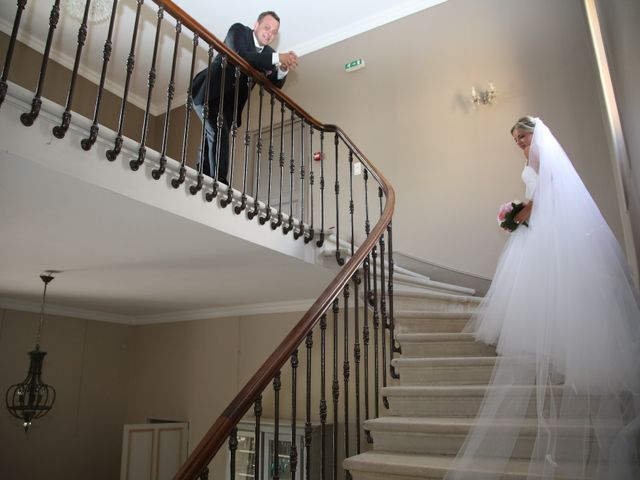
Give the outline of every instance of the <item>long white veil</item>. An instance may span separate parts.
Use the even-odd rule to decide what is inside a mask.
[[[491,288],[468,326],[480,340],[497,344],[499,357],[476,422],[445,479],[481,479],[502,478],[507,473],[524,472],[526,478],[640,480],[640,307],[624,256],[615,238],[563,149],[543,122],[537,119],[529,157],[531,162],[539,164],[539,176],[529,228],[520,227],[511,236],[501,257]]]

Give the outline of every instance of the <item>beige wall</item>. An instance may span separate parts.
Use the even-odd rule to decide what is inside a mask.
[[[186,421],[190,423],[189,446],[191,451],[213,422],[301,317],[301,313],[286,313],[194,321],[136,327],[50,315],[46,317],[42,349],[48,352],[43,369],[43,380],[56,388],[57,398],[53,410],[40,420],[35,421],[29,434],[25,435],[19,422],[4,411],[0,418],[0,441],[4,447],[0,451],[0,476],[19,479],[45,476],[52,479],[86,478],[111,479],[118,477],[123,424],[145,423],[149,418]],[[33,348],[39,314],[4,310],[0,314],[0,389],[3,393],[12,384],[24,380],[28,367],[27,352]],[[320,336],[318,331],[314,336],[312,363],[312,422],[319,422]],[[328,423],[332,423],[331,387],[333,366],[333,314],[329,314],[326,335],[326,397],[328,408]],[[297,396],[297,424],[303,425],[305,413],[306,348],[300,348]],[[280,413],[282,419],[291,419],[291,367],[283,367]],[[344,411],[343,380],[343,331],[341,326],[338,337],[338,371],[340,387],[339,414],[342,420]],[[264,419],[274,418],[274,398],[272,386],[263,394]],[[226,445],[212,464],[214,478],[222,478],[226,462]],[[355,384],[355,368],[352,343],[349,349],[352,390]],[[373,390],[373,347],[370,347],[370,382]],[[354,422],[355,406],[353,395],[350,400],[350,418]],[[290,422],[283,420],[281,431],[288,437]],[[354,314],[350,309],[350,337],[352,342]],[[29,462],[31,457],[37,457],[39,462]]]
[[[395,186],[398,202],[394,222],[394,248],[398,251],[476,274],[491,276],[506,235],[495,226],[496,207],[504,201],[524,196],[520,175],[524,161],[508,133],[513,122],[525,113],[540,116],[549,125],[563,145],[619,239],[622,230],[600,108],[596,70],[580,0],[513,0],[452,0],[305,56],[285,87],[287,93],[319,120],[340,125]],[[468,100],[471,86],[484,87],[491,81],[497,86],[498,104],[474,110]],[[345,62],[360,58],[366,61],[365,69],[348,74],[342,69]]]
[[[54,409],[41,419],[35,421],[26,435],[21,424],[3,408],[0,417],[0,477],[19,480],[37,478],[59,479],[90,478],[109,480],[119,477],[121,440],[127,399],[127,386],[130,364],[132,327],[57,316],[47,316],[44,326],[41,349],[46,351],[42,379],[56,389],[57,394]],[[29,364],[28,352],[34,348],[39,314],[0,309],[0,391],[4,394],[9,386],[25,379]]]

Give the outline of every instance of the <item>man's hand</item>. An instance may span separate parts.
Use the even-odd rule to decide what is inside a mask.
[[[282,71],[286,71],[290,69],[295,69],[298,65],[298,56],[292,51],[284,53],[279,53],[279,60],[280,64],[279,67]]]

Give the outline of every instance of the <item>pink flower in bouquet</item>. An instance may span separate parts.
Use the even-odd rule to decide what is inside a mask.
[[[513,210],[513,206],[512,202],[508,202],[500,206],[498,214],[498,222],[500,223],[505,220],[506,217],[508,213],[509,213]]]
[[[515,219],[516,215],[524,208],[524,204],[518,200],[514,200],[500,206],[497,219],[500,227],[509,232],[512,232],[519,227],[519,223]],[[526,226],[529,226],[526,221],[522,223]]]

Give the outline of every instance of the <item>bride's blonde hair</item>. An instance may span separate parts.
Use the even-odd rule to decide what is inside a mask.
[[[510,131],[512,134],[515,129],[519,129],[528,132],[533,132],[535,128],[536,122],[536,118],[531,116],[524,116],[517,120],[517,121],[513,126]]]

